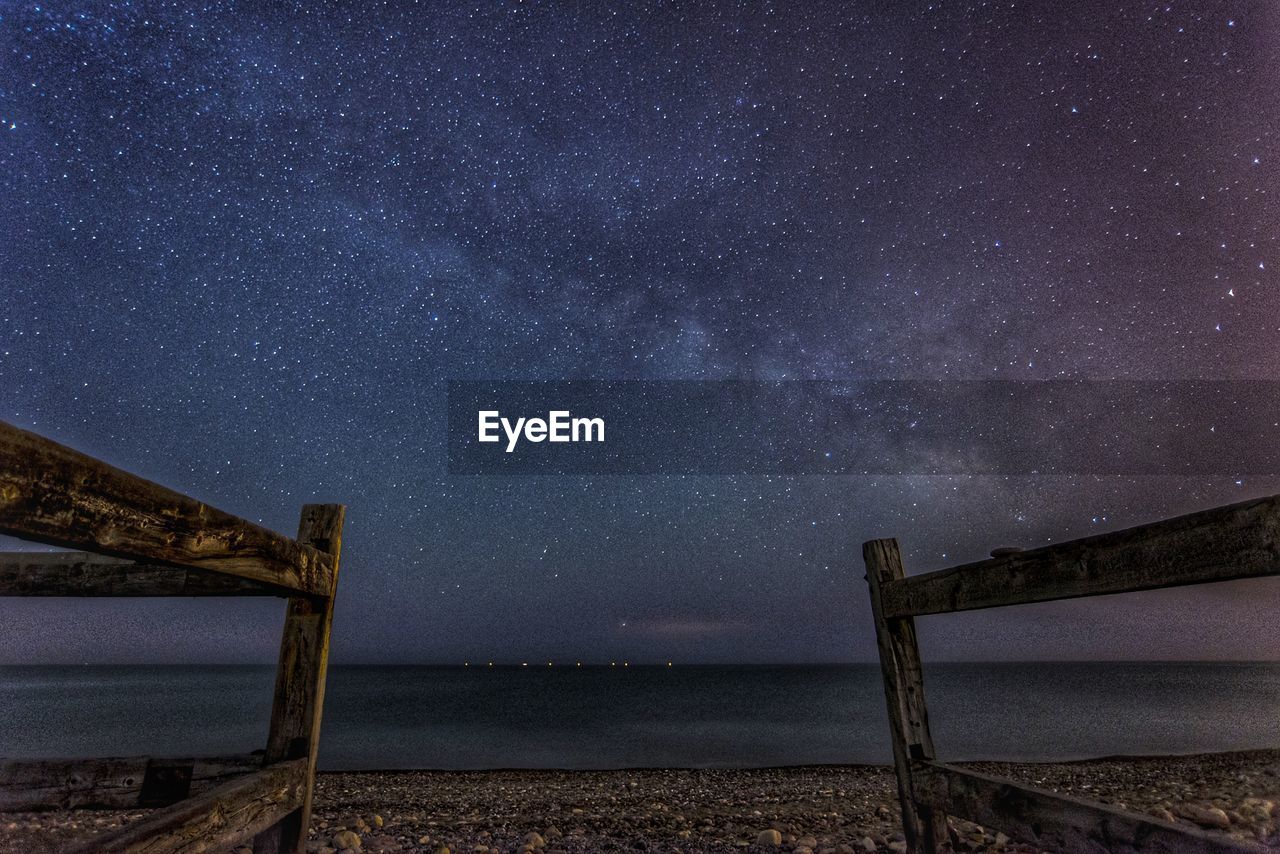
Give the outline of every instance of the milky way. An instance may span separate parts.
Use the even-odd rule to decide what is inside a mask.
[[[361,5],[348,11],[279,5],[5,4],[0,19],[0,383],[3,418],[289,534],[304,501],[349,504],[334,660],[456,662],[471,658],[693,661],[830,661],[873,659],[859,544],[870,536],[899,536],[912,572],[975,558],[994,546],[1041,544],[1280,490],[1276,478],[1030,477],[448,477],[445,464],[445,386],[448,379],[1280,378],[1280,149],[1280,12],[1263,3],[894,4],[731,4],[606,10],[593,4]],[[927,656],[955,658],[1277,657],[1276,585],[1258,583],[936,619],[923,628]],[[0,661],[272,661],[278,636],[278,602],[0,602]]]

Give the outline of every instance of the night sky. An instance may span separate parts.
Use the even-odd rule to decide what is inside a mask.
[[[738,662],[874,660],[859,544],[872,536],[899,536],[911,573],[980,557],[994,546],[1042,544],[1278,491],[1280,477],[465,477],[446,474],[445,389],[448,379],[1280,378],[1280,7],[1269,3],[1106,3],[665,4],[604,9],[602,4],[361,4],[346,11],[280,4],[0,4],[0,417],[292,536],[301,503],[332,500],[349,504],[333,652],[334,662],[591,661]],[[922,620],[924,654],[930,658],[1280,658],[1276,582],[1254,582]],[[0,662],[273,662],[283,608],[278,601],[0,601]]]

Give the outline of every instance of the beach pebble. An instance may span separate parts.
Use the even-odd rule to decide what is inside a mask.
[[[810,835],[806,835],[796,840],[794,844],[798,848],[804,848],[815,849],[818,845],[816,838]]]
[[[1219,808],[1194,804],[1183,804],[1178,806],[1176,812],[1180,815],[1201,826],[1222,829],[1230,828],[1231,821],[1226,812]]]
[[[782,843],[782,837],[780,832],[775,829],[769,829],[760,832],[756,841],[757,845],[763,847],[780,847]]]
[[[344,849],[358,851],[362,849],[362,841],[359,835],[350,830],[342,830],[333,836],[333,843],[334,847],[340,850]]]
[[[524,837],[523,842],[524,846],[533,848],[535,850],[544,848],[546,844],[544,837],[536,831],[531,831]]]
[[[1267,821],[1271,819],[1275,813],[1275,805],[1274,801],[1253,797],[1246,797],[1242,804],[1241,809],[1254,816],[1256,820]]]
[[[861,841],[861,846],[864,852],[875,852],[878,850],[878,846],[874,840],[869,836],[864,836]]]

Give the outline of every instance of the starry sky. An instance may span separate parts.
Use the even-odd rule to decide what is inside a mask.
[[[446,463],[446,383],[458,379],[1280,379],[1280,7],[1264,2],[586,4],[514,3],[237,4],[2,2],[0,19],[0,417],[290,535],[303,502],[349,504],[332,659],[337,663],[549,659],[711,662],[874,661],[859,545],[868,537],[899,536],[910,573],[978,558],[995,546],[1041,544],[1279,491],[1280,478],[1260,476],[449,476]],[[1263,581],[922,619],[923,654],[932,659],[1280,658],[1276,584]],[[279,601],[0,601],[0,662],[273,662],[278,639]]]

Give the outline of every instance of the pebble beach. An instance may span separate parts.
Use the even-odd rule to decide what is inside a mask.
[[[688,851],[787,851],[802,854],[904,851],[891,768],[876,766],[816,766],[767,769],[657,769],[622,771],[574,771],[524,770],[461,772],[428,771],[327,773],[318,776],[309,850],[317,853],[422,851],[438,854],[497,854],[501,852]],[[966,767],[1207,829],[1280,851],[1280,749],[1181,757],[1122,758],[1046,764],[970,763]],[[0,852],[55,852],[147,813],[78,811],[10,814],[0,817]],[[996,830],[953,820],[952,829],[957,850],[1026,852],[1038,850],[1012,841]]]

